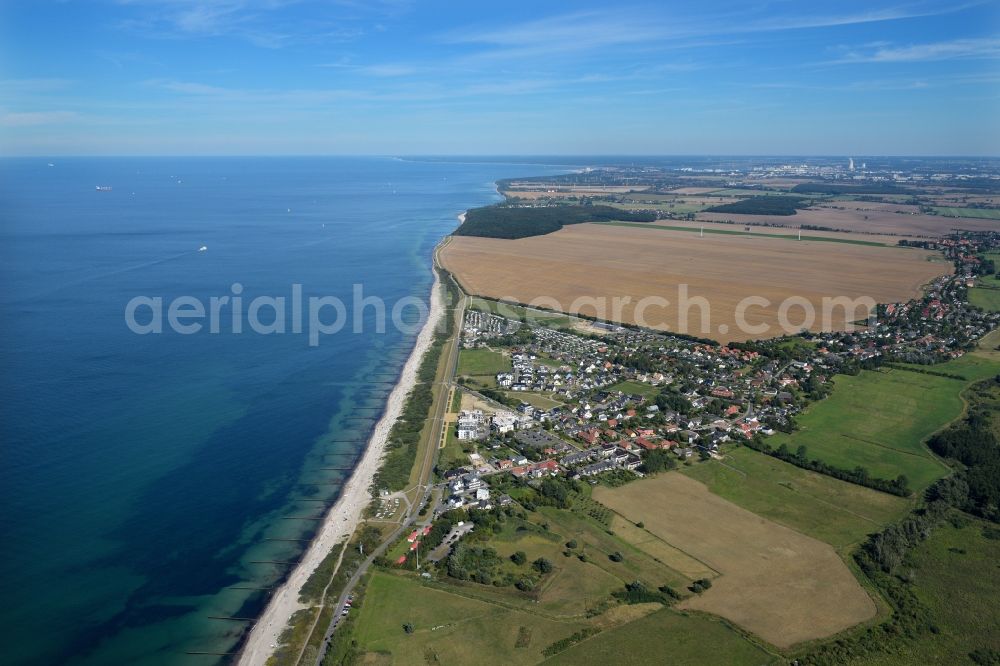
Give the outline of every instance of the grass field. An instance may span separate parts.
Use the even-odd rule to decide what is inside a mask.
[[[724,461],[712,460],[682,469],[682,473],[706,484],[710,491],[752,512],[839,548],[862,541],[870,533],[901,518],[909,509],[910,504],[907,500],[804,470],[748,448],[741,447],[727,452]]]
[[[731,666],[768,664],[776,661],[774,657],[756,646],[720,621],[701,616],[694,616],[664,609],[637,620],[597,635],[544,662],[553,666],[589,666],[657,664],[704,666]]]
[[[671,545],[705,563],[722,574],[708,591],[682,602],[680,607],[709,612],[723,617],[783,649],[804,641],[824,638],[876,616],[876,606],[831,546],[761,517],[709,492],[705,485],[673,471],[612,489],[595,487],[594,497],[633,523],[643,522],[645,528]]]
[[[993,280],[990,278],[986,278],[981,282],[991,286],[980,286],[974,287],[968,290],[968,297],[970,304],[977,306],[990,311],[1000,311],[1000,281]],[[992,286],[991,282],[997,286]]]
[[[441,251],[442,261],[471,293],[540,304],[563,311],[641,324],[725,341],[766,338],[785,333],[798,333],[801,318],[796,316],[790,332],[779,326],[778,310],[781,302],[793,295],[805,298],[822,314],[824,297],[871,298],[878,302],[897,302],[917,295],[925,282],[952,269],[948,264],[927,261],[928,251],[842,243],[814,242],[724,234],[705,235],[650,227],[637,228],[581,223],[544,236],[515,240],[456,237]],[[819,313],[813,327],[842,328],[846,320],[856,320],[865,313],[835,308],[825,322]],[[740,302],[752,295],[769,299],[770,305],[748,308],[745,323],[763,328],[741,330],[735,315]],[[682,284],[688,287],[687,298],[704,297],[711,306],[680,308]]]
[[[899,653],[872,660],[857,661],[852,663],[903,666],[913,664],[973,664],[967,655],[975,649],[1000,650],[1000,577],[996,573],[1000,555],[1000,540],[990,540],[983,536],[983,522],[971,520],[965,527],[957,528],[948,524],[937,527],[928,540],[918,546],[908,558],[906,569],[913,573],[915,594],[930,611],[932,621],[940,633],[925,634],[915,640],[900,640]]]
[[[654,397],[660,393],[661,387],[654,386],[643,382],[639,382],[630,380],[627,380],[613,385],[607,388],[608,391],[621,391],[627,394],[636,394],[648,398]]]
[[[893,479],[902,473],[908,477],[912,489],[918,492],[949,472],[949,468],[934,457],[924,444],[926,438],[959,416],[965,406],[959,393],[972,381],[987,377],[1000,370],[994,354],[976,352],[944,364],[935,365],[929,370],[967,376],[966,381],[899,370],[865,371],[856,376],[838,376],[831,396],[807,409],[798,419],[799,430],[791,434],[779,434],[767,440],[774,448],[784,443],[793,451],[804,444],[808,456],[842,468],[866,467],[872,476]]]
[[[512,368],[510,359],[502,354],[488,349],[462,349],[459,354],[457,375],[488,377],[494,377],[498,373],[508,371]]]
[[[510,319],[527,321],[535,325],[551,328],[556,328],[569,326],[578,320],[561,313],[540,310],[478,297],[472,297],[470,301],[469,309],[496,314]]]
[[[508,397],[525,402],[537,408],[548,410],[556,407],[560,407],[565,404],[540,393],[523,391],[507,391],[505,393]]]
[[[579,543],[578,552],[587,555],[589,565],[598,568],[619,579],[622,585],[639,579],[652,588],[667,584],[681,590],[692,581],[693,577],[682,572],[681,569],[689,569],[695,566],[664,559],[658,560],[616,534],[610,534],[593,521],[575,513],[541,506],[539,513],[542,522],[548,523],[552,532],[559,534],[563,542],[573,539]],[[612,562],[608,556],[617,551],[627,555],[621,562]],[[700,566],[699,571],[705,568]]]
[[[447,664],[535,664],[543,660],[542,649],[588,625],[584,622],[551,620],[536,614],[426,586],[412,578],[377,572],[372,577],[364,600],[355,637],[360,648],[371,655],[362,662],[400,665],[436,663]],[[414,631],[409,636],[403,629],[404,623],[413,623]],[[526,642],[521,630],[525,627],[529,636]]]
[[[1000,220],[1000,209],[983,209],[955,207],[945,207],[937,206],[933,208],[936,213],[943,216],[982,219]]]
[[[453,425],[449,425],[446,431],[445,441],[438,455],[440,464],[443,469],[449,469],[468,464],[469,459],[468,454],[463,451],[463,446],[464,442],[458,440],[456,429]]]
[[[590,608],[595,607],[615,590],[623,586],[622,579],[590,563],[581,562],[577,557],[563,557],[564,544],[570,537],[557,532],[547,531],[532,530],[515,532],[507,530],[498,537],[490,540],[490,544],[505,559],[517,551],[526,552],[528,562],[547,557],[554,565],[554,572],[545,578],[533,606],[540,611],[559,618],[582,616]],[[509,562],[508,567],[514,572],[525,569]]]

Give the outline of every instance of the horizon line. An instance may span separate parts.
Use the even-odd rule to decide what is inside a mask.
[[[892,154],[882,153],[723,153],[707,152],[703,153],[413,153],[405,154],[383,153],[208,153],[204,154],[138,153],[93,154],[81,153],[60,154],[50,153],[32,153],[0,155],[0,159],[25,159],[44,158],[63,159],[86,158],[304,158],[323,158],[336,157],[401,159],[424,158],[614,158],[682,158],[686,157],[775,158],[831,158],[844,159],[861,157],[865,158],[1000,159],[1000,154],[899,153]]]

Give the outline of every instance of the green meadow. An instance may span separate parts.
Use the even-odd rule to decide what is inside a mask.
[[[977,286],[968,290],[968,297],[970,304],[984,309],[990,311],[1000,311],[1000,281],[994,280],[990,277],[986,277],[981,282],[982,286]]]
[[[640,395],[648,399],[654,397],[660,393],[661,388],[643,382],[639,382],[630,380],[626,380],[608,387],[607,391],[621,391],[627,394],[635,394]]]
[[[411,664],[535,664],[543,660],[542,650],[550,644],[566,637],[587,626],[584,621],[548,619],[530,611],[520,610],[502,602],[465,596],[459,587],[453,591],[424,584],[412,577],[375,571],[367,589],[354,636],[358,649],[372,655],[374,663]],[[411,623],[413,632],[408,634],[403,628]]]
[[[933,207],[936,214],[949,217],[959,217],[983,219],[995,219],[1000,220],[1000,209],[984,209],[956,207],[939,207]]]
[[[913,366],[914,369],[965,376],[962,380],[900,369],[885,369],[878,371],[863,371],[857,376],[836,376],[834,392],[827,398],[811,406],[798,419],[799,430],[791,434],[779,434],[767,440],[774,448],[784,443],[793,452],[800,446],[806,446],[807,457],[845,468],[865,467],[873,477],[893,479],[902,474],[908,477],[911,489],[918,492],[949,472],[949,468],[929,451],[924,443],[929,436],[961,415],[964,408],[961,391],[970,384],[1000,371],[998,352],[981,350],[948,362],[931,366]]]
[[[913,592],[929,612],[929,619],[937,631],[924,633],[915,639],[900,637],[891,654],[849,663],[894,666],[917,664],[975,664],[969,654],[977,650],[993,650],[1000,653],[1000,576],[996,574],[1000,555],[1000,540],[986,537],[987,532],[997,537],[997,526],[968,518],[963,526],[957,527],[947,523],[937,527],[926,541],[917,546],[907,559],[904,570],[913,583]]]
[[[457,375],[461,376],[486,377],[494,378],[497,373],[508,371],[512,368],[510,359],[502,354],[488,349],[462,349],[459,354]]]
[[[569,326],[578,319],[561,313],[547,311],[479,297],[471,297],[469,303],[468,309],[495,314],[511,319],[527,321],[535,325],[554,328]]]
[[[712,460],[680,469],[682,473],[706,484],[710,491],[750,511],[839,548],[863,541],[868,534],[903,517],[910,507],[908,500],[808,471],[745,447],[740,447],[726,452],[725,460]]]
[[[777,659],[752,643],[722,621],[705,615],[680,613],[667,608],[596,635],[556,655],[544,663],[554,666],[604,666],[610,664],[659,664],[705,666],[731,666],[781,663]]]

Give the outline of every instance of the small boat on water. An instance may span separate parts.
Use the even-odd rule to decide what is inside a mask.
[[[200,247],[198,251],[201,252],[207,251],[208,247],[204,245]]]
[[[107,192],[112,191],[112,186],[103,185],[97,185],[99,186],[94,186],[96,187],[96,191],[103,192]]]

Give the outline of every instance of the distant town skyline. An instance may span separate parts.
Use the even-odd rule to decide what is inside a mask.
[[[833,6],[781,1],[754,8],[727,0],[638,4],[507,2],[493,8],[480,3],[257,0],[131,0],[83,2],[40,0],[9,4],[0,10],[0,155],[39,155],[494,154],[600,155],[605,154],[852,155],[1000,155],[1000,11],[994,2],[842,2]]]

